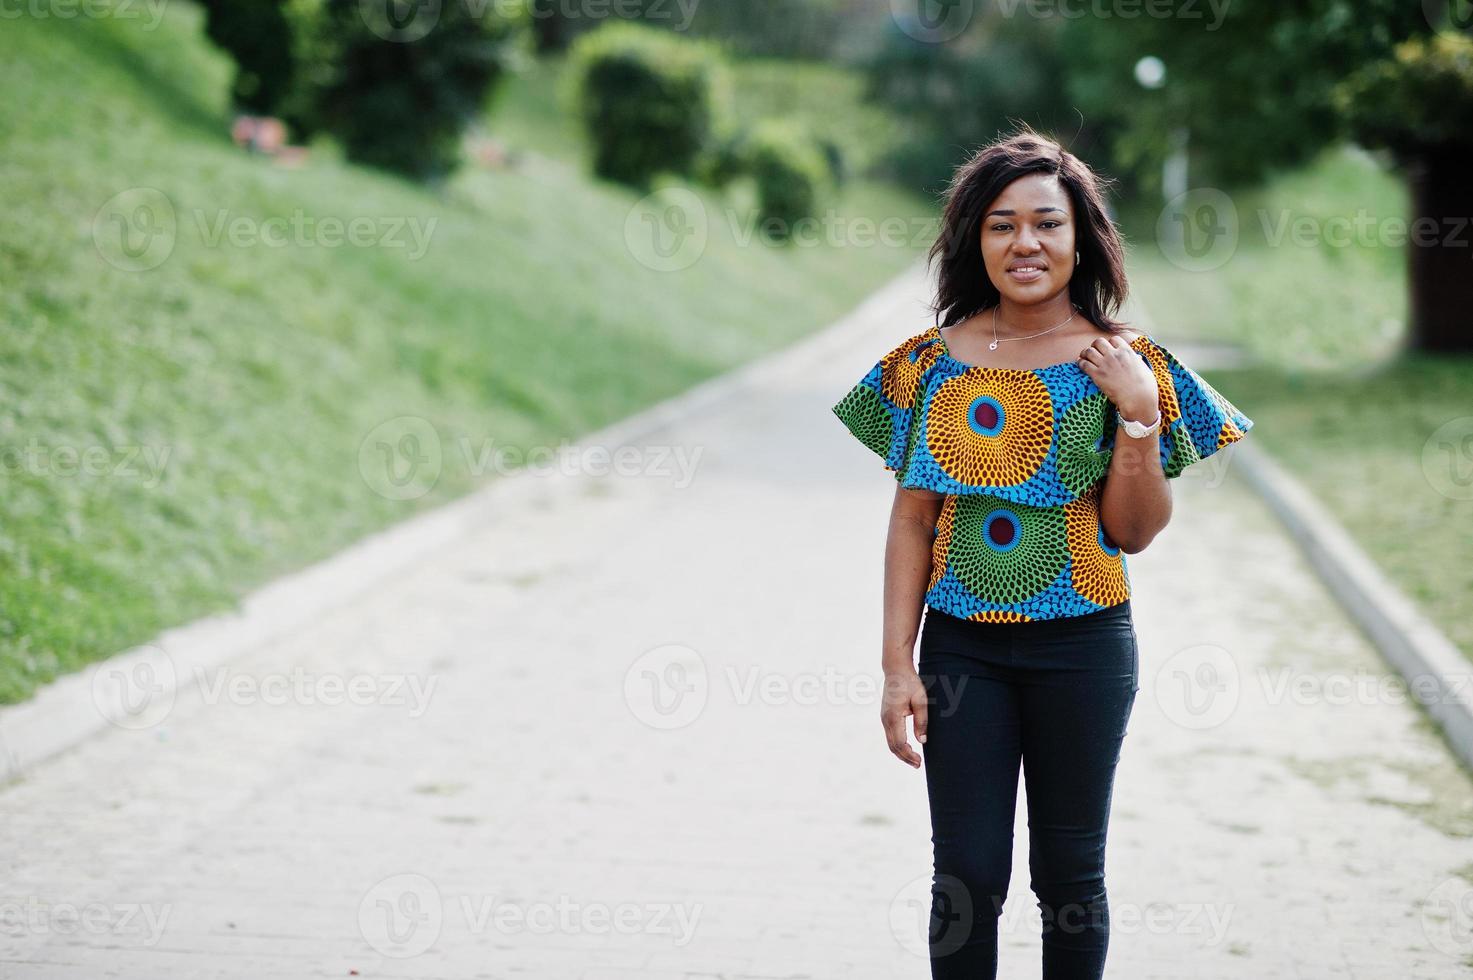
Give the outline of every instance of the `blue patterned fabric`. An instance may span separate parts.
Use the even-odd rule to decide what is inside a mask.
[[[832,409],[853,435],[883,459],[902,487],[930,490],[945,495],[937,526],[927,603],[952,615],[976,620],[1019,621],[1080,615],[1123,602],[1131,594],[1124,555],[1103,530],[1098,506],[1116,435],[1113,405],[1074,360],[1034,370],[965,365],[951,356],[935,325],[887,353]],[[1167,479],[1243,437],[1254,422],[1150,335],[1142,334],[1130,343],[1156,377],[1161,412],[1160,459]]]

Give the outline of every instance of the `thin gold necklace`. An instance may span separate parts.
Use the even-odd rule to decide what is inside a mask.
[[[1077,305],[1071,304],[1074,310],[1066,320],[1052,327],[1038,333],[1024,337],[1013,337],[999,339],[997,329],[998,313],[1000,305],[994,307],[993,327],[994,339],[989,345],[989,350],[996,350],[1000,342],[1029,339],[1043,335],[1059,328],[1071,321],[1080,310]]]

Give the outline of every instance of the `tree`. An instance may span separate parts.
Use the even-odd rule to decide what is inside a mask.
[[[1465,351],[1473,349],[1473,330],[1469,330],[1470,262],[1473,258],[1473,230],[1467,226],[1473,214],[1473,186],[1468,165],[1473,156],[1473,40],[1453,33],[1410,39],[1398,45],[1392,56],[1363,67],[1340,85],[1335,99],[1360,144],[1388,149],[1410,181],[1414,214],[1421,225],[1411,228],[1410,296],[1415,346],[1428,351]]]
[[[1058,48],[1063,20],[1005,15],[995,6],[955,37],[939,42],[923,40],[893,22],[863,63],[869,98],[891,109],[907,129],[885,167],[893,177],[931,194],[943,190],[956,167],[979,146],[1012,129],[1019,119],[1053,136],[1079,156],[1095,156],[1099,134],[1091,121],[1077,113],[1060,81],[1071,69]]]
[[[204,31],[209,39],[233,58],[237,67],[232,87],[232,101],[237,108],[258,114],[274,114],[292,89],[295,77],[291,27],[284,11],[285,0],[259,0],[253,3],[233,2],[229,0],[202,0],[205,16]]]
[[[1183,4],[1175,17],[1139,17],[1108,24],[1073,21],[1066,28],[1070,92],[1083,111],[1112,130],[1112,157],[1136,169],[1139,180],[1148,183],[1168,152],[1167,137],[1174,127],[1191,121],[1193,184],[1226,187],[1256,183],[1274,170],[1305,163],[1328,145],[1351,138],[1394,148],[1415,195],[1417,217],[1468,215],[1467,187],[1451,173],[1460,160],[1466,170],[1467,143],[1454,126],[1434,126],[1433,120],[1456,117],[1465,135],[1473,88],[1457,54],[1461,41],[1426,46],[1436,28],[1428,13],[1439,5],[1401,0],[1300,0],[1293,4],[1245,0],[1230,6],[1216,23],[1209,4]],[[1411,248],[1413,303],[1412,346],[1428,350],[1473,350],[1473,334],[1459,324],[1456,312],[1473,303],[1473,278],[1467,275],[1469,248],[1445,244]],[[1133,81],[1134,65],[1147,54],[1163,58],[1169,71],[1166,87],[1153,93]]]

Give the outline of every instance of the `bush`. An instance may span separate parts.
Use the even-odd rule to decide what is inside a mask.
[[[445,176],[460,163],[460,141],[465,124],[483,113],[491,90],[500,77],[512,29],[511,22],[486,11],[488,5],[453,3],[419,6],[400,0],[391,0],[402,17],[392,20],[367,16],[380,5],[364,5],[358,0],[325,0],[321,9],[320,28],[312,42],[315,53],[311,94],[305,98],[312,122],[337,136],[349,160],[421,179]]]
[[[714,189],[722,189],[747,173],[747,161],[745,157],[747,146],[747,129],[738,127],[713,136],[696,161],[694,167],[693,179]]]
[[[295,73],[291,29],[283,9],[285,0],[261,0],[255,3],[241,3],[230,0],[201,0],[205,13],[204,32],[209,39],[232,57],[237,68],[232,87],[232,102],[235,108],[255,114],[276,114],[292,87]]]
[[[829,166],[822,151],[796,124],[787,120],[765,120],[754,128],[747,140],[745,163],[757,186],[761,221],[773,228],[773,237],[784,238],[791,233],[792,225],[801,219],[816,214],[820,195],[828,183]]]
[[[718,50],[706,42],[693,41],[664,31],[626,22],[614,22],[577,38],[571,49],[577,111],[588,131],[594,151],[593,170],[598,176],[644,189],[658,172],[666,171],[689,177],[711,141],[725,102],[725,74]]]

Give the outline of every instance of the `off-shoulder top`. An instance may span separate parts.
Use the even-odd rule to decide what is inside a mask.
[[[1075,360],[1034,370],[966,365],[952,357],[935,325],[887,353],[832,409],[854,436],[883,459],[902,487],[927,489],[945,495],[935,531],[926,605],[951,615],[976,621],[1017,622],[1079,616],[1127,601],[1131,591],[1125,555],[1103,530],[1098,507],[1116,436],[1115,407]],[[1168,479],[1246,435],[1254,422],[1147,333],[1129,343],[1156,375],[1162,419],[1159,442],[1163,472]]]

